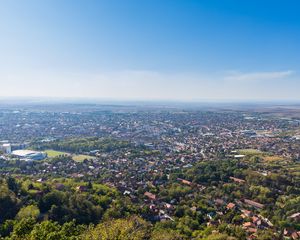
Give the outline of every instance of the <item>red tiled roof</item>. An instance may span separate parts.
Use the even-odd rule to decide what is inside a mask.
[[[156,199],[156,195],[149,192],[145,192],[144,195],[145,196],[152,200],[155,200]]]
[[[259,208],[264,208],[264,205],[260,203],[247,199],[245,199],[244,202],[252,206]]]
[[[229,178],[235,182],[241,183],[245,183],[245,180],[233,177],[231,177]]]
[[[235,204],[233,203],[228,203],[227,208],[229,209],[233,209],[235,206]]]

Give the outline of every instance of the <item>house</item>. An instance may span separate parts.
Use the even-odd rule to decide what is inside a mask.
[[[247,199],[244,199],[244,202],[249,205],[256,208],[263,209],[264,207],[264,205],[260,203]]]
[[[160,214],[160,221],[162,222],[166,222],[164,221],[170,220],[174,222],[175,220],[173,218],[166,214],[162,214],[161,216]]]
[[[158,212],[158,210],[155,204],[150,204],[149,209],[155,212]]]
[[[130,195],[132,193],[130,192],[131,191],[125,190],[123,194],[124,195]]]
[[[247,240],[257,239],[257,236],[255,234],[251,234],[248,238],[247,236]]]
[[[215,199],[214,201],[217,206],[220,206],[224,205],[224,201],[221,199]]]
[[[192,210],[190,211],[196,212],[197,211],[197,207],[195,206],[194,206],[190,208]]]
[[[244,209],[241,210],[242,214],[240,214],[244,216],[242,216],[243,218],[250,217],[252,216],[252,212],[248,210]]]
[[[243,224],[244,229],[245,228],[254,227],[254,224],[250,222],[246,222],[244,223]]]
[[[300,239],[300,231],[296,232],[296,231],[291,234],[292,239],[296,239],[294,240],[299,239]]]
[[[156,200],[156,195],[149,192],[145,192],[144,195],[145,196],[149,198],[151,200]]]
[[[80,192],[85,192],[87,189],[87,187],[82,185],[78,186],[77,185],[76,190]]]
[[[40,183],[44,182],[44,180],[45,179],[41,178],[37,180],[36,181]]]
[[[251,218],[253,223],[257,223],[260,219],[258,217],[254,216]]]
[[[171,204],[167,203],[165,203],[164,206],[166,209],[173,209],[174,208]]]
[[[177,179],[177,180],[184,184],[191,186],[192,184],[193,183],[189,181],[184,179],[178,178]]]
[[[295,213],[288,217],[289,218],[293,220],[299,221],[300,219],[300,212],[296,212],[298,213]]]
[[[295,239],[300,239],[300,231],[298,231],[298,232],[291,229],[284,229],[284,235],[285,237],[289,237],[290,239],[297,240]]]
[[[245,155],[234,155],[234,158],[240,159],[245,157]]]
[[[229,210],[234,209],[236,205],[233,203],[231,202],[227,204],[226,208]]]
[[[249,227],[246,231],[249,233],[253,233],[252,234],[257,232],[257,229],[255,228],[250,227],[250,229]]]
[[[235,182],[240,183],[245,183],[245,180],[233,177],[228,177]]]

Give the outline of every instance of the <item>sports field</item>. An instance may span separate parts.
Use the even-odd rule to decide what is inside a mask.
[[[52,158],[63,155],[69,155],[69,153],[58,151],[49,149],[44,151],[44,152],[48,154],[46,155],[50,158]]]

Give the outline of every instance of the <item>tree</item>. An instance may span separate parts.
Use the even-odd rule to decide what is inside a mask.
[[[214,233],[210,235],[203,239],[206,240],[237,240],[237,239],[233,237],[229,237],[227,234],[218,233]]]
[[[39,206],[42,212],[45,212],[51,209],[52,206],[54,205],[58,206],[63,205],[63,204],[67,198],[65,194],[66,193],[60,192],[56,190],[46,194],[41,200],[39,204]]]
[[[74,220],[70,222],[66,222],[61,228],[61,232],[62,232],[64,236],[69,237],[73,237],[78,236],[87,228],[83,225],[77,225],[75,221],[76,220]]]
[[[25,218],[30,218],[37,219],[40,214],[40,211],[38,207],[34,205],[28,205],[30,206],[26,206],[22,208],[21,208],[16,217],[17,221],[18,220]]]
[[[15,178],[9,177],[7,179],[7,183],[8,189],[12,191],[13,191],[16,195],[19,189],[19,185],[16,181]]]
[[[33,228],[35,223],[36,223],[35,219],[31,218],[25,218],[15,224],[12,235],[13,239],[25,239],[26,235],[30,234]]]
[[[160,239],[167,240],[183,240],[187,238],[176,231],[171,229],[157,229],[159,230],[154,230],[151,235],[151,240],[162,240]]]
[[[118,240],[133,240],[148,239],[150,234],[149,229],[149,225],[145,221],[138,217],[135,216],[130,218],[114,220],[99,224],[96,227],[88,229],[82,236],[82,240],[113,240],[111,239]]]
[[[7,220],[1,225],[0,226],[0,237],[5,237],[10,235],[10,234],[13,230],[13,229],[15,222],[14,220]]]
[[[0,223],[4,222],[5,220],[14,218],[14,217],[18,210],[17,204],[17,200],[14,193],[11,192],[6,189],[8,188],[0,187]]]
[[[59,237],[59,233],[60,227],[58,223],[49,221],[45,221],[41,223],[36,225],[35,226],[32,231],[30,235],[32,239],[38,240],[55,239],[61,239],[57,237]]]
[[[92,223],[96,223],[102,217],[103,209],[99,206],[94,205],[91,201],[87,200],[87,198],[83,195],[72,195],[69,200],[68,205],[68,209],[71,219],[76,219],[78,223],[82,224],[87,223],[85,224]]]
[[[263,230],[265,231],[260,231],[258,234],[258,239],[261,240],[270,240],[279,239],[279,238],[275,236],[274,231],[270,230]]]

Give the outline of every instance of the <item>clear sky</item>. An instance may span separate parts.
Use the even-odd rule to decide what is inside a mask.
[[[300,100],[300,0],[136,0],[1,0],[0,5],[0,96],[29,96],[98,98],[102,99],[153,100]]]

